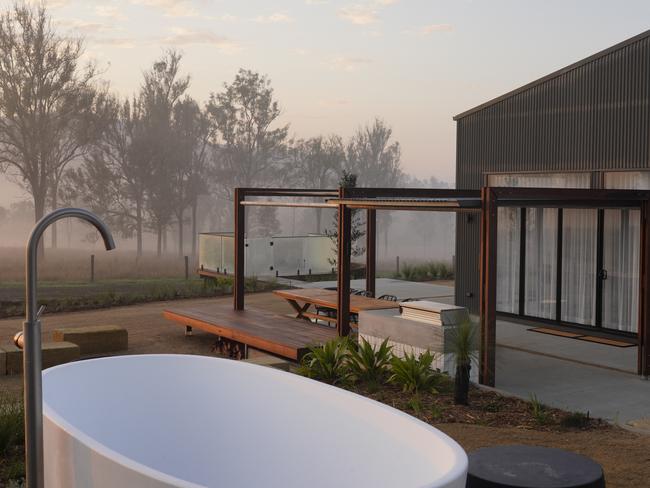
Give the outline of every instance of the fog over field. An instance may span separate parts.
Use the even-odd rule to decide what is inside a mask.
[[[108,5],[77,0],[46,2],[1,2],[0,40],[12,47],[2,54],[13,62],[0,66],[0,86],[38,87],[32,94],[0,89],[0,174],[0,248],[22,246],[35,219],[54,208],[72,205],[92,209],[111,225],[121,248],[143,254],[188,256],[196,253],[198,232],[232,230],[232,191],[236,186],[333,188],[351,181],[365,187],[454,187],[455,139],[454,115],[643,29],[650,10],[647,2],[631,1],[625,5],[638,15],[622,15],[615,3],[576,1],[562,11],[565,22],[557,22],[556,3],[482,2],[371,1],[353,6],[343,1],[299,2],[121,1]],[[381,261],[453,259],[454,216],[443,214],[379,213],[378,253]],[[258,209],[247,212],[250,237],[332,232],[332,216],[306,211]],[[64,222],[44,238],[47,247],[96,248],[96,235],[80,224]],[[549,39],[545,19],[553,21],[554,33]],[[25,56],[32,49],[43,57]],[[492,25],[503,26],[495,37]]]

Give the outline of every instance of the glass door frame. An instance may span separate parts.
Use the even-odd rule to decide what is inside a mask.
[[[594,325],[590,325],[562,320],[562,301],[563,295],[562,278],[563,254],[563,208],[557,208],[556,268],[555,309],[555,317],[551,319],[527,314],[525,309],[526,297],[526,239],[527,235],[526,222],[526,207],[518,208],[518,215],[520,227],[519,258],[518,313],[503,312],[499,310],[500,315],[511,317],[519,317],[544,323],[556,325],[565,325],[590,330],[596,330],[622,336],[637,337],[639,332],[624,331],[612,328],[606,328],[602,326],[603,310],[603,285],[604,273],[603,269],[604,251],[604,220],[605,210],[597,208],[596,249],[596,259],[595,266],[596,272],[595,289],[595,296]]]

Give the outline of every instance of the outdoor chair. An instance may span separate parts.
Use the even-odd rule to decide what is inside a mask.
[[[394,301],[394,302],[398,301],[398,300],[397,296],[388,294],[386,294],[379,296],[378,299],[383,300]]]
[[[354,294],[358,296],[362,296],[366,297],[373,298],[373,294],[372,291],[366,290],[358,290],[360,291],[356,291]]]

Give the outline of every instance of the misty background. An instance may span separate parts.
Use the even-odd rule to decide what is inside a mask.
[[[194,256],[198,248],[197,233],[232,230],[232,200],[234,187],[334,188],[346,184],[352,174],[355,186],[390,187],[450,187],[449,183],[432,176],[420,179],[403,170],[401,145],[389,122],[379,117],[360,121],[351,136],[329,133],[301,139],[291,131],[291,122],[282,117],[282,101],[277,98],[271,79],[263,73],[243,68],[203,101],[190,96],[193,77],[184,65],[182,52],[166,48],[150,66],[144,66],[139,88],[127,97],[116,92],[94,62],[87,62],[85,37],[71,35],[53,22],[47,7],[18,3],[5,10],[0,21],[0,38],[4,56],[0,63],[0,164],[3,194],[0,216],[1,247],[11,248],[23,245],[35,220],[60,206],[80,206],[96,212],[111,226],[121,250],[133,250],[137,258],[144,254]],[[390,263],[395,257],[451,261],[454,233],[452,215],[427,213],[379,212],[378,217],[378,260]],[[247,211],[247,233],[249,237],[327,234],[335,229],[334,211],[261,207]],[[67,221],[54,225],[44,238],[45,247],[96,249],[98,236],[81,222]]]

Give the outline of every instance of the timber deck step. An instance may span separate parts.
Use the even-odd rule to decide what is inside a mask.
[[[184,308],[174,308],[163,311],[164,317],[181,325],[192,327],[230,340],[242,343],[254,348],[296,361],[300,360],[310,346],[322,344],[337,337],[335,329],[310,323],[304,320],[290,318],[261,309],[249,307],[241,311],[233,310],[232,305],[224,303],[210,304]]]

